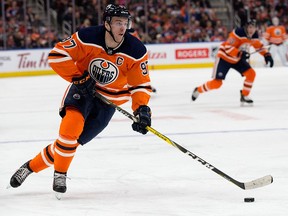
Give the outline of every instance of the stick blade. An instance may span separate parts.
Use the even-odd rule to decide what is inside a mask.
[[[253,189],[265,186],[271,184],[273,181],[273,177],[270,175],[266,175],[268,176],[265,176],[261,178],[248,182],[244,183],[244,189],[247,190]]]

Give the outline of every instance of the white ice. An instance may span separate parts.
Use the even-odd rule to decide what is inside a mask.
[[[21,187],[6,189],[11,176],[19,166],[36,155],[46,146],[57,138],[60,119],[58,110],[67,82],[57,76],[48,76],[0,79],[0,145],[1,149],[0,172],[0,216],[64,216],[96,215],[103,216],[232,216],[288,216],[288,208],[288,69],[281,67],[273,68],[255,68],[257,75],[250,97],[254,100],[254,107],[240,107],[240,91],[244,79],[235,71],[230,71],[222,88],[200,95],[195,102],[190,101],[193,88],[210,79],[212,69],[191,69],[156,71],[151,71],[152,84],[158,90],[152,97],[150,103],[153,113],[152,127],[213,165],[225,173],[239,181],[246,182],[271,174],[275,181],[270,185],[252,190],[243,190],[207,168],[153,134],[142,135],[132,131],[130,120],[117,111],[110,124],[99,136],[83,147],[79,147],[69,170],[68,190],[60,201],[56,199],[52,190],[53,167],[28,177]],[[244,203],[244,197],[255,197],[255,203]],[[131,113],[130,103],[121,107]]]

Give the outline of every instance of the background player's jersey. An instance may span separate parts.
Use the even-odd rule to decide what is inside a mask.
[[[286,31],[284,27],[285,26],[271,26],[266,29],[266,30],[263,34],[264,39],[268,41],[269,44],[281,45],[286,39]]]
[[[126,32],[125,38],[121,44],[114,49],[106,47],[105,40],[105,30],[104,26],[97,26],[81,29],[70,37],[61,42],[57,43],[55,47],[51,51],[48,58],[50,66],[64,79],[71,82],[73,77],[81,76],[85,70],[89,71],[90,75],[97,80],[96,87],[98,92],[109,99],[116,104],[120,105],[128,101],[132,96],[132,109],[135,110],[141,105],[147,105],[150,97],[151,89],[147,63],[148,59],[147,49],[138,39]]]
[[[235,28],[229,35],[228,39],[220,45],[219,51],[218,52],[217,57],[219,57],[230,63],[234,64],[238,62],[241,58],[240,53],[241,51],[245,51],[249,52],[251,46],[252,46],[256,49],[259,49],[263,47],[263,43],[260,40],[257,31],[253,34],[251,38],[248,38],[244,28]],[[268,51],[267,49],[263,49],[263,51],[259,52],[261,55],[265,55]]]

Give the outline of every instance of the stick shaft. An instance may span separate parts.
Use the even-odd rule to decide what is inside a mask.
[[[249,54],[252,55],[256,53],[260,52],[266,49],[269,49],[271,45],[266,45],[268,46],[263,46],[263,47],[254,51]]]
[[[272,176],[266,176],[264,177],[250,182],[244,183],[238,181],[226,174],[214,166],[198,156],[180,145],[175,142],[155,129],[149,126],[146,126],[146,129],[160,138],[172,146],[176,148],[193,159],[197,161],[204,166],[209,169],[216,173],[227,180],[231,182],[237,186],[245,190],[246,189],[252,189],[270,184],[273,180]],[[113,103],[103,96],[97,92],[95,94],[96,98],[97,97],[105,103],[110,105],[116,109],[118,111],[130,119],[135,122],[137,122],[137,118],[136,117],[120,107]]]

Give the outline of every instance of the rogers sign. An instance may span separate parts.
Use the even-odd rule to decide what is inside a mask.
[[[175,53],[176,57],[176,59],[186,59],[203,58],[208,58],[209,56],[209,49],[207,48],[191,48],[189,49],[176,49]]]

